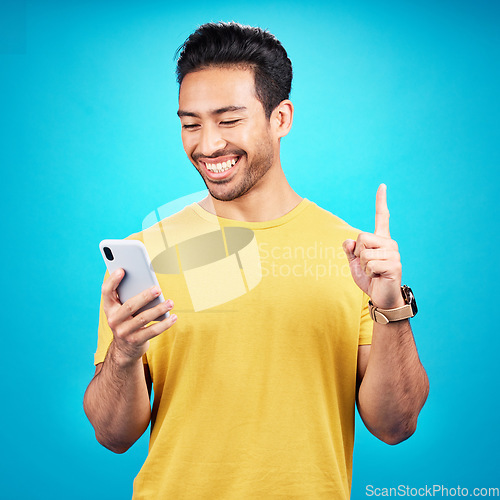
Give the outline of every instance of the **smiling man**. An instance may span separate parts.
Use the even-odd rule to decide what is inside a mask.
[[[362,233],[295,192],[287,182],[280,160],[281,139],[291,130],[294,108],[289,99],[292,76],[291,62],[279,41],[268,32],[232,23],[204,24],[184,42],[178,61],[179,109],[184,150],[208,188],[208,197],[132,237],[145,242],[187,233],[221,235],[220,246],[237,264],[239,278],[246,284],[242,292],[215,306],[197,310],[190,295],[185,254],[177,244],[178,272],[158,275],[161,288],[172,300],[136,315],[137,311],[161,293],[155,287],[121,304],[115,290],[125,274],[120,269],[103,282],[95,376],[86,391],[84,406],[100,443],[119,454],[127,450],[152,423],[149,454],[134,483],[134,498],[215,499],[346,499],[350,497],[355,403],[368,430],[386,443],[396,444],[412,435],[428,392],[428,380],[417,353],[409,320],[417,311],[412,291],[401,283],[401,264],[397,244],[390,236],[385,184],[378,188],[375,205],[375,233]],[[255,236],[259,252],[258,280],[249,286],[248,255],[234,248],[228,235],[239,227]],[[206,297],[213,295],[226,276],[219,271],[204,281]],[[206,262],[199,269],[210,268],[210,248],[199,245],[189,251]],[[152,320],[173,307],[173,300],[179,313],[157,323]],[[155,388],[152,409],[150,403],[151,387]]]
[[[249,221],[270,220],[285,214],[296,206],[301,199],[289,186],[280,164],[279,140],[288,133],[292,124],[293,106],[289,100],[283,99],[271,110],[266,110],[256,94],[255,71],[251,65],[211,65],[201,70],[199,64],[194,71],[183,67],[185,55],[179,60],[179,74],[182,79],[179,95],[179,115],[182,126],[182,138],[185,151],[201,175],[210,193],[210,197],[201,205],[209,210],[213,204],[218,215],[228,218]],[[289,86],[282,94],[288,96]]]

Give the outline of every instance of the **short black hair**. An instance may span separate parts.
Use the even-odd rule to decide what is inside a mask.
[[[257,27],[246,26],[233,22],[228,23],[220,22],[203,24],[187,38],[183,45],[175,52],[178,56],[176,72],[179,85],[187,74],[211,67],[235,66],[248,67],[254,70],[255,86],[257,98],[262,103],[267,119],[282,100],[289,98],[292,79],[292,65],[285,49],[276,37],[267,31]]]

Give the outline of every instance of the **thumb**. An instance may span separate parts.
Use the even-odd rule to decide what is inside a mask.
[[[356,246],[356,242],[352,239],[348,239],[343,242],[343,249],[346,254],[348,261],[350,262],[356,258],[355,254],[354,256],[354,251]]]

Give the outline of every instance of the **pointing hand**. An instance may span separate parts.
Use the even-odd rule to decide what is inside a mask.
[[[389,223],[389,211],[387,205],[387,188],[386,184],[380,184],[376,196],[375,233],[360,233],[356,241],[352,240],[344,240],[343,247],[348,259],[352,276],[355,282],[371,299],[375,306],[384,309],[396,308],[405,305],[401,293],[401,280],[402,268],[397,243],[390,238]]]

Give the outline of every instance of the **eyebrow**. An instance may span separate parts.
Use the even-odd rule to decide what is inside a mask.
[[[216,109],[209,112],[209,114],[214,115],[219,115],[228,112],[243,110],[244,110],[248,109],[244,106],[227,106],[225,107]],[[177,113],[178,116],[181,117],[189,116],[190,117],[200,118],[200,115],[196,113],[188,111],[182,110],[178,110]]]

